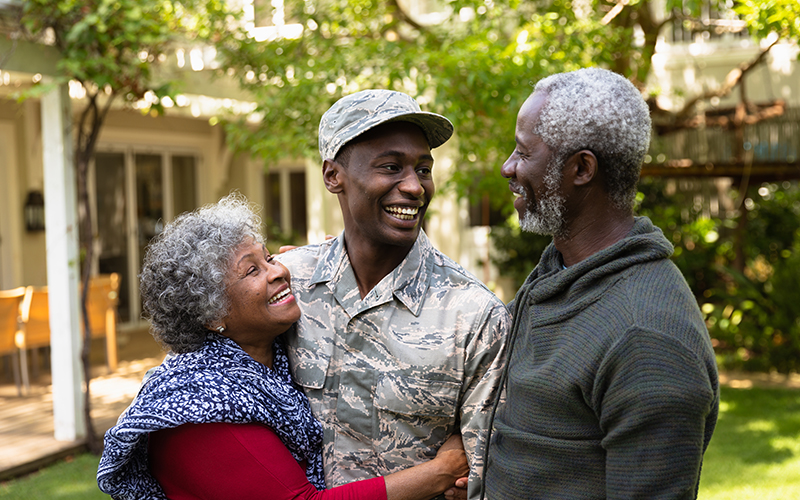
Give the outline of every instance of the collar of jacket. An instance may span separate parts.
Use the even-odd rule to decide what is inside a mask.
[[[308,284],[313,285],[325,283],[343,306],[350,311],[352,303],[359,302],[359,310],[377,306],[395,298],[406,306],[415,316],[419,316],[432,276],[435,250],[423,230],[420,230],[418,238],[405,258],[393,271],[386,276],[361,300],[345,245],[344,232],[332,241],[319,260]]]
[[[674,249],[661,230],[646,217],[636,217],[633,228],[625,238],[585,259],[563,270],[561,254],[552,243],[545,249],[538,265],[528,277],[515,298],[515,302],[525,295],[529,304],[541,304],[548,301],[557,300],[562,296],[564,301],[591,300],[618,279],[621,272],[637,264],[669,258],[672,254]],[[595,293],[586,293],[591,290]]]

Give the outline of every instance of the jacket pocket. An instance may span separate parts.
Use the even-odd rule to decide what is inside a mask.
[[[460,384],[453,382],[439,381],[422,379],[393,374],[382,374],[377,383],[374,396],[375,407],[382,410],[398,414],[416,416],[445,417],[454,418],[460,390]]]
[[[296,383],[304,388],[316,390],[323,388],[325,381],[326,372],[328,364],[325,359],[313,362],[306,362],[296,365],[293,371],[293,375]]]

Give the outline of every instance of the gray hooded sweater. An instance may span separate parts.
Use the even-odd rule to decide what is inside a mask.
[[[485,478],[487,499],[689,499],[696,498],[703,453],[708,445],[716,423],[719,403],[718,375],[712,346],[696,301],[677,267],[669,259],[674,247],[646,217],[638,217],[628,237],[565,270],[560,254],[551,243],[510,306],[513,316],[505,384],[505,398],[496,410]]]

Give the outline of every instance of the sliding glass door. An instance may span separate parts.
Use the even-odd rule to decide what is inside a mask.
[[[95,208],[96,260],[93,264],[97,273],[118,272],[122,278],[119,307],[120,323],[138,323],[141,313],[138,283],[138,277],[146,246],[152,238],[161,232],[165,222],[170,221],[177,214],[197,207],[197,156],[154,151],[139,152],[134,149],[100,152],[96,155],[93,172],[93,203]]]

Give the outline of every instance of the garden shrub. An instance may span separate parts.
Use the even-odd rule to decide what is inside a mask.
[[[763,184],[750,187],[737,210],[720,210],[717,216],[709,216],[696,191],[682,191],[665,179],[645,178],[640,183],[636,209],[638,214],[649,216],[675,246],[673,258],[693,291],[704,314],[721,367],[760,371],[778,371],[784,373],[800,370],[800,223],[800,189],[796,180]],[[496,252],[492,259],[502,275],[511,277],[518,287],[537,263],[550,238],[521,232],[515,216],[505,223],[492,228],[491,237]],[[734,205],[740,194],[733,188],[726,193],[728,205]]]

